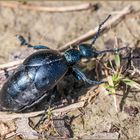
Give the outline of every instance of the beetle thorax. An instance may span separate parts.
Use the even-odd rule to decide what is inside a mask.
[[[81,55],[79,50],[75,49],[71,49],[69,50],[68,50],[64,52],[64,56],[68,64],[74,64],[78,62],[81,58]]]

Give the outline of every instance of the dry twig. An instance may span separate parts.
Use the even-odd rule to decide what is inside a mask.
[[[1,64],[0,67],[0,75],[4,75],[5,74],[5,70],[4,72],[5,68],[7,71],[11,71],[16,69],[18,65],[22,63],[24,61],[22,60],[19,60],[11,62],[5,64]]]
[[[102,31],[108,31],[110,27],[110,26],[114,26],[118,24],[121,19],[132,12],[133,11],[133,7],[129,6],[125,7],[122,11],[118,12],[118,14],[112,17],[112,19],[105,23],[102,27]],[[91,30],[85,34],[77,38],[72,41],[71,41],[60,48],[59,51],[63,51],[69,48],[69,46],[80,43],[84,41],[86,41],[92,38],[94,38],[92,37],[96,34],[98,27],[97,27],[93,30]],[[6,69],[8,70],[6,71],[13,70],[17,65],[22,64],[20,63],[24,61],[22,60],[18,60],[20,61],[16,61],[5,64],[0,65],[0,70],[1,70],[3,71],[0,71],[0,74],[4,74],[4,71],[3,70]]]
[[[116,26],[119,22],[120,24],[120,20],[125,17],[125,16],[129,14],[133,11],[133,7],[129,5],[130,6],[125,7],[122,11],[118,12],[119,13],[111,18],[113,19],[108,20],[102,27],[102,31],[108,31],[110,27]],[[92,37],[96,34],[99,27],[97,26],[95,29],[91,30],[83,35],[71,41],[60,48],[61,52],[63,49],[63,51],[69,48],[69,46],[81,43],[82,42],[86,41],[92,38],[94,38]]]
[[[97,4],[87,3],[79,5],[66,6],[60,7],[50,7],[38,5],[28,4],[22,4],[18,2],[7,2],[1,1],[0,4],[0,6],[7,7],[15,9],[16,7],[16,9],[20,8],[18,9],[31,10],[39,11],[50,12],[65,12],[80,11],[85,10],[92,9],[96,10],[98,5]]]
[[[2,64],[0,66],[0,70],[1,70],[14,67],[18,65],[24,61],[22,60],[17,60],[19,61],[8,62],[10,63]]]
[[[0,120],[12,120],[18,118],[20,118],[25,117],[23,118],[30,117],[34,117],[42,114],[43,113],[45,112],[43,111],[36,111],[38,112],[24,113],[11,113],[13,114],[6,112],[0,112]],[[67,112],[67,111],[76,109],[84,106],[85,102],[81,101],[82,102],[75,103],[64,107],[52,110],[52,113],[56,113]]]

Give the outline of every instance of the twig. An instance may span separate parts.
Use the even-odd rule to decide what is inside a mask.
[[[0,70],[11,68],[16,66],[22,63],[24,61],[22,60],[18,60],[16,61],[10,62],[5,64],[1,64],[0,66]]]
[[[139,40],[140,38],[140,37],[135,35],[131,29],[130,27],[124,19],[124,23],[126,27],[128,30],[128,31],[133,38],[137,40]]]
[[[128,6],[126,7],[115,16],[109,21],[105,23],[102,27],[102,30],[107,31],[110,27],[111,26],[115,26],[122,18],[123,17],[129,14],[133,11],[133,8],[130,6]],[[97,27],[93,30],[91,30],[85,34],[77,38],[63,46],[59,49],[59,51],[63,51],[69,48],[69,46],[80,43],[84,41],[87,41],[89,39],[93,38],[93,37],[96,33],[98,29],[98,27]],[[4,74],[4,71],[2,70],[6,69],[7,67],[7,71],[15,69],[13,67],[17,66],[18,65],[22,62],[23,62],[23,60],[19,60],[17,61],[16,61],[5,64],[0,65],[0,70],[1,70],[0,73],[0,74]]]
[[[108,20],[102,27],[102,31],[106,31],[110,29],[108,28],[115,26],[119,23],[120,23],[120,20],[124,17],[129,14],[133,11],[133,7],[129,5],[130,6],[125,7],[122,11],[118,12],[119,13],[111,18],[113,19]],[[72,45],[78,44],[82,42],[86,41],[92,38],[93,38],[93,36],[97,33],[98,29],[98,25],[94,30],[91,30],[83,35],[71,41],[60,48],[59,50],[63,51],[67,49]]]
[[[37,11],[52,12],[66,12],[79,11],[91,9],[91,8],[95,10],[97,9],[97,4],[87,3],[79,5],[66,6],[64,7],[65,6],[61,7],[50,7],[38,5],[28,4],[22,4],[18,2],[0,2],[0,6],[7,7],[15,9],[15,8],[18,9],[18,8],[26,10],[33,10]]]
[[[17,68],[17,66],[23,62],[23,60],[18,60],[16,61],[10,62],[5,64],[1,64],[0,67],[0,75],[5,73],[4,71],[6,68],[7,71],[11,71]]]
[[[27,117],[34,117],[42,114],[43,113],[45,112],[43,111],[36,111],[38,112],[24,113],[12,113],[4,112],[0,112],[0,120],[10,120],[18,118]],[[58,113],[65,112],[79,108],[84,106],[85,102],[84,101],[80,101],[82,102],[75,103],[64,107],[52,110],[52,113]]]

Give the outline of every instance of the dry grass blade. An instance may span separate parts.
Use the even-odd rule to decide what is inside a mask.
[[[40,111],[28,113],[12,113],[4,112],[0,112],[0,120],[11,120],[17,118],[21,118],[25,117],[23,118],[30,117],[34,117],[39,115],[45,112],[43,111],[45,110],[41,111]],[[76,103],[69,105],[65,107],[60,108],[52,110],[52,113],[58,113],[65,112],[79,108],[84,106],[85,102],[80,102]]]
[[[131,86],[132,87],[140,90],[140,84],[139,84],[136,82],[128,78],[125,78],[121,80],[127,85]]]
[[[102,29],[106,31],[111,27],[109,26],[113,26],[117,24],[118,22],[119,24],[120,19],[128,14],[130,14],[133,10],[134,9],[130,6],[128,6],[126,7],[116,15],[112,17],[112,19],[108,22],[107,22],[103,25]],[[75,44],[85,41],[91,38],[96,34],[98,27],[97,27],[93,30],[91,30],[87,33],[81,36],[66,44],[59,49],[59,51],[63,51],[67,49],[68,49],[69,46]],[[24,61],[22,60],[18,60],[20,61],[16,61],[5,64],[0,65],[0,70],[3,70],[1,71],[0,72],[0,74],[4,73],[3,69],[12,70],[13,70],[12,67],[14,67],[22,63]],[[0,3],[1,5],[1,1]],[[11,69],[8,69],[9,68]]]
[[[0,74],[5,74],[4,70],[6,69],[7,71],[11,71],[17,68],[17,66],[21,64],[23,61],[24,60],[19,60],[11,62],[5,64],[1,64],[0,67]]]
[[[17,128],[16,132],[18,134],[16,135],[21,135],[25,138],[23,139],[38,139],[38,133],[30,127],[28,118],[22,118],[15,121]]]
[[[105,23],[102,27],[102,31],[106,31],[110,29],[109,28],[114,26],[118,24],[122,18],[129,14],[133,11],[133,7],[129,5],[130,6],[125,7],[122,11],[118,12],[118,14],[113,16],[112,19],[111,19]],[[66,50],[69,46],[83,42],[88,40],[92,38],[93,38],[93,36],[97,33],[98,27],[98,25],[95,29],[91,30],[85,34],[73,40],[66,44],[62,47],[60,48],[61,52],[62,50]]]
[[[80,11],[85,10],[92,9],[96,10],[97,8],[97,4],[85,3],[86,4],[76,5],[69,6],[57,7],[49,7],[42,5],[44,6],[39,5],[27,4],[22,4],[18,2],[7,2],[1,1],[0,4],[0,6],[5,7],[7,7],[15,9],[16,8],[17,10],[17,8],[21,9],[30,10],[38,11],[51,12],[65,12]]]
[[[3,70],[9,68],[14,67],[22,63],[24,61],[22,60],[19,60],[11,62],[5,64],[1,64],[0,66],[0,70]]]

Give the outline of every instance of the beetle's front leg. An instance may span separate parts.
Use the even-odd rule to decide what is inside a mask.
[[[28,42],[24,37],[20,35],[16,35],[17,39],[20,41],[20,45],[23,46],[24,45],[28,47],[29,48],[38,49],[36,50],[41,49],[51,49],[49,47],[41,45],[36,45],[34,46],[28,43]]]
[[[78,80],[82,80],[81,79],[89,84],[94,85],[98,85],[104,83],[103,81],[100,82],[88,79],[84,73],[82,72],[80,71],[82,70],[80,70],[75,66],[72,67],[73,73],[73,74]]]

